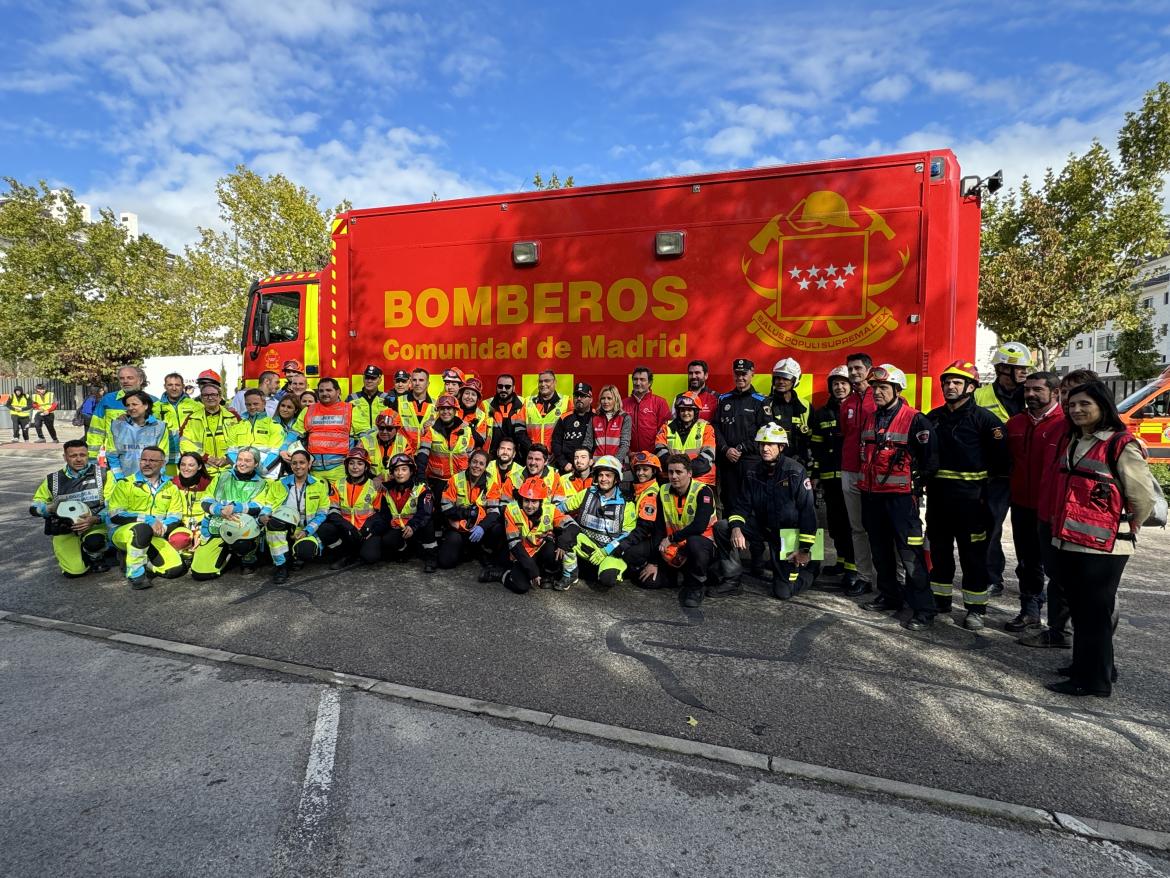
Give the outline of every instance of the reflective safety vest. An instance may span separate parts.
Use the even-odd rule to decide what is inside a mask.
[[[244,415],[239,422],[230,425],[227,430],[230,450],[235,451],[247,446],[255,447],[263,452],[270,452],[273,457],[282,446],[287,432],[284,427],[266,415],[255,417]]]
[[[109,422],[106,442],[104,446],[109,469],[116,478],[125,478],[138,472],[138,461],[144,448],[150,446],[160,447],[169,456],[170,443],[169,430],[165,422],[149,415],[141,426],[136,424],[124,414],[114,418]]]
[[[205,539],[218,534],[223,519],[211,513],[215,504],[232,505],[237,513],[242,512],[255,516],[270,512],[267,502],[269,498],[269,482],[255,473],[248,479],[237,478],[232,469],[225,469],[214,477],[201,501],[205,514],[201,527]]]
[[[605,546],[620,540],[632,532],[636,523],[636,514],[634,505],[621,494],[620,490],[616,490],[613,496],[608,498],[603,497],[600,490],[594,486],[568,503],[568,511],[573,512],[582,530],[598,545]]]
[[[564,517],[551,502],[544,500],[536,521],[532,522],[517,502],[511,502],[506,505],[504,513],[506,535],[510,547],[518,543],[529,556],[535,556],[543,544],[545,536],[551,536],[558,520],[563,521]]]
[[[591,487],[593,483],[593,476],[578,477],[574,475],[570,477],[562,477],[562,481],[566,494],[566,498],[570,499],[581,495]]]
[[[464,471],[467,467],[468,458],[475,445],[475,435],[471,428],[462,422],[458,422],[458,426],[454,427],[447,436],[438,428],[432,429],[432,442],[426,470],[427,478],[449,480],[455,473]]]
[[[635,502],[637,509],[637,516],[639,520],[652,524],[657,518],[660,494],[660,484],[653,478],[643,483],[635,483]]]
[[[164,477],[156,484],[151,484],[138,472],[133,477],[120,480],[115,485],[109,499],[108,512],[111,520],[121,516],[135,516],[138,520],[152,524],[157,520],[170,524],[178,521],[182,507],[179,491],[171,480]]]
[[[7,404],[13,417],[28,417],[30,410],[31,402],[28,396],[23,396],[19,397],[12,395],[9,399]]]
[[[558,421],[572,410],[570,400],[560,396],[545,412],[543,408],[543,402],[537,397],[532,397],[526,401],[523,411],[523,417],[526,427],[528,438],[532,444],[542,444],[551,451],[553,432]]]
[[[548,500],[555,504],[566,498],[569,493],[567,482],[557,471],[547,464],[538,476],[545,483],[549,493]],[[507,482],[501,486],[501,498],[514,498],[514,492],[529,476],[526,467],[513,465],[509,472],[509,477]]]
[[[700,492],[705,486],[693,478],[685,497],[679,497],[670,489],[660,493],[660,501],[663,507],[663,515],[668,536],[672,536],[687,526],[694,520],[697,510],[697,498]],[[713,539],[714,517],[713,515],[702,536]]]
[[[494,502],[489,502],[493,489],[487,482],[485,472],[483,484],[469,483],[468,472],[459,472],[451,478],[443,495],[441,506],[444,513],[458,507],[473,507],[477,510],[475,520],[471,525],[464,519],[448,520],[454,529],[461,532],[466,532],[483,521],[489,509],[498,506],[499,498],[497,487]]]
[[[331,484],[330,503],[333,510],[359,530],[371,516],[377,512],[382,495],[381,489],[377,487],[372,479],[368,478],[364,481],[356,484],[346,479]]]
[[[973,395],[973,399],[976,404],[990,411],[998,417],[1001,421],[1006,423],[1010,415],[995,391],[994,382],[977,387]]]
[[[315,534],[319,526],[324,520],[330,508],[330,499],[331,484],[327,481],[309,475],[303,487],[297,485],[295,476],[290,475],[281,479],[272,488],[278,494],[283,490],[283,498],[272,504],[274,510],[279,507],[292,510],[296,515],[298,522],[297,526],[304,529],[310,535]]]
[[[513,461],[505,473],[501,473],[498,461],[490,461],[486,471],[488,482],[489,492],[493,491],[498,494],[500,503],[510,500],[517,484],[516,479],[524,470],[523,466]]]
[[[903,400],[885,431],[880,433],[875,431],[877,412],[867,414],[861,430],[861,477],[858,484],[859,490],[874,493],[912,493],[911,456],[908,447],[910,429],[914,416],[919,412]]]
[[[399,413],[402,420],[400,431],[405,433],[413,448],[418,449],[422,433],[432,427],[437,417],[433,403],[428,397],[420,405],[411,395],[399,400]]]
[[[351,404],[353,410],[351,425],[352,434],[359,438],[371,433],[375,430],[375,422],[377,415],[389,408],[384,394],[378,393],[372,400],[359,392],[349,396],[347,401]]]
[[[61,502],[72,500],[86,503],[92,512],[99,512],[105,505],[104,497],[107,491],[107,471],[94,465],[87,465],[82,471],[71,475],[66,469],[59,470],[47,476],[48,497],[46,502],[56,501]]]
[[[396,433],[394,440],[388,445],[381,444],[375,434],[363,436],[363,444],[370,456],[374,474],[388,480],[390,476],[388,466],[390,459],[397,454],[406,454],[414,458],[414,451],[410,448],[409,441],[400,428]]]
[[[47,391],[44,393],[34,393],[32,397],[32,401],[34,408],[43,414],[48,414],[55,410],[57,407],[54,401],[54,395],[52,391]]]
[[[184,452],[190,451],[199,455],[205,462],[211,457],[226,458],[230,443],[227,430],[238,421],[238,416],[224,407],[214,414],[209,414],[202,408],[188,416],[180,426],[180,449]],[[218,474],[225,467],[208,465],[208,472],[213,475]]]
[[[164,394],[155,404],[153,408],[153,414],[167,424],[170,439],[169,458],[169,463],[177,464],[180,454],[180,428],[189,416],[203,411],[202,404],[184,393],[178,400],[172,401]]]
[[[1124,496],[1107,460],[1107,450],[1112,443],[1115,447],[1115,454],[1120,455],[1127,444],[1136,441],[1131,435],[1126,435],[1115,443],[1111,440],[1097,441],[1075,465],[1072,460],[1076,444],[1067,437],[1062,441],[1059,457],[1059,470],[1061,482],[1058,486],[1052,523],[1053,536],[1062,541],[1104,552],[1112,552],[1117,538],[1132,539],[1132,535],[1119,533],[1125,507]]]
[[[409,493],[390,490],[396,486],[395,482],[390,484],[384,494],[386,506],[390,513],[392,527],[400,529],[405,528],[418,511],[422,496],[427,490],[427,486],[420,482],[414,482]]]
[[[660,454],[664,453],[657,449],[686,454],[692,461],[698,458],[705,448],[710,450],[708,458],[711,462],[711,468],[706,474],[693,476],[699,482],[714,487],[716,479],[716,468],[714,464],[715,439],[714,428],[709,422],[697,418],[686,430],[685,435],[676,428],[682,427],[681,422],[673,419],[662,425],[656,438],[655,450]]]
[[[209,485],[200,490],[184,488],[178,481],[177,475],[172,481],[177,489],[180,502],[180,521],[182,525],[193,531],[200,526],[206,514],[202,504],[203,498],[207,496]]]
[[[350,436],[352,421],[352,408],[349,403],[340,402],[331,404],[312,403],[305,409],[304,425],[306,437],[306,448],[313,457],[339,458],[334,464],[324,460],[325,469],[335,465],[340,465],[350,447]]]

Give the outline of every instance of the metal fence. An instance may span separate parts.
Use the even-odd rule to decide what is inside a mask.
[[[75,411],[84,399],[86,388],[81,385],[52,379],[20,375],[22,376],[6,377],[0,376],[0,396],[10,395],[16,386],[20,386],[31,399],[37,384],[42,384],[54,394],[54,398],[58,405],[57,420],[71,419]],[[0,430],[6,434],[11,428],[11,420],[9,410],[5,407],[0,409]]]

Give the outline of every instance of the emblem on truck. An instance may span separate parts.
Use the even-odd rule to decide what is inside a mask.
[[[784,215],[775,215],[751,240],[740,265],[748,286],[771,304],[754,312],[746,329],[771,347],[815,351],[824,351],[869,345],[900,325],[889,308],[882,306],[877,298],[896,284],[909,264],[910,247],[898,248],[895,231],[880,213],[859,204],[864,226],[855,219],[846,199],[837,192],[821,190],[811,192]]]

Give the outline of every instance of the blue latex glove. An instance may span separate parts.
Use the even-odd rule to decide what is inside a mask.
[[[469,540],[473,543],[477,543],[482,540],[484,533],[482,526],[477,525],[469,532]]]

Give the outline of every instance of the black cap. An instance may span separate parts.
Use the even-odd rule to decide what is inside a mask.
[[[381,378],[384,372],[378,367],[374,365],[368,365],[364,371],[364,377],[369,378]]]
[[[400,369],[395,372],[394,377],[394,381],[405,380],[410,380],[410,373],[406,370]]]
[[[593,390],[590,384],[584,382],[580,382],[575,385],[574,392],[574,396],[592,396]]]
[[[732,367],[734,372],[739,373],[745,373],[754,370],[754,363],[752,360],[744,358],[738,358],[733,361]]]

